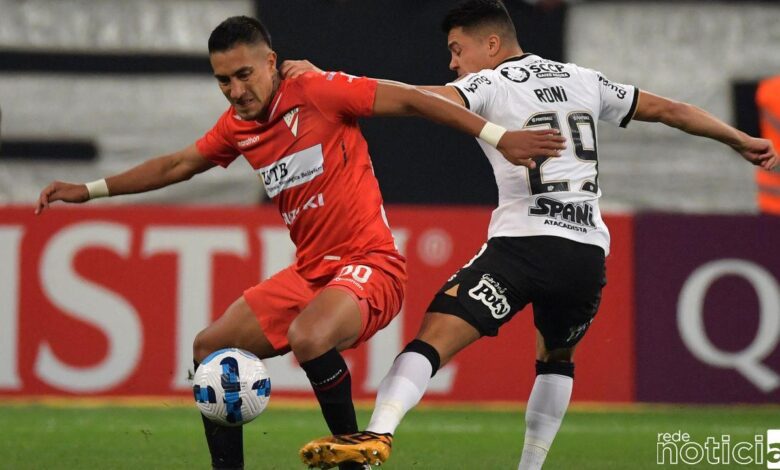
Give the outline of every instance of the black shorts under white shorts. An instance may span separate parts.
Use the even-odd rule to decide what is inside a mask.
[[[458,316],[472,325],[483,335],[496,336],[500,327],[529,303],[533,305],[534,324],[544,337],[545,345],[548,350],[574,346],[585,334],[599,307],[602,289],[606,284],[604,251],[600,247],[551,236],[534,236],[530,237],[496,237],[489,240],[471,262],[462,268],[439,289],[427,311]]]

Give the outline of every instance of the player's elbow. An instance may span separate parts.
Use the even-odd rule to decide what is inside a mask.
[[[374,115],[379,116],[405,116],[417,114],[418,110],[419,92],[412,86],[397,82],[384,81],[380,81],[377,89],[374,107]]]
[[[403,98],[399,104],[402,110],[403,114],[407,115],[422,116],[425,106],[426,92],[415,87],[407,85],[404,85],[401,94]]]
[[[163,175],[162,179],[165,181],[165,185],[173,184],[191,179],[196,173],[193,168],[189,165],[185,158],[178,154],[172,154],[162,158],[162,171]]]

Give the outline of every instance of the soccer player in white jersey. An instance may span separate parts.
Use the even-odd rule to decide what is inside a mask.
[[[451,53],[450,67],[460,78],[447,86],[429,88],[504,127],[557,128],[569,141],[560,158],[536,157],[534,169],[513,165],[491,146],[479,142],[493,167],[499,191],[499,203],[491,218],[487,242],[476,256],[443,285],[430,304],[416,338],[404,348],[381,383],[371,421],[363,433],[315,439],[300,450],[304,462],[324,468],[346,460],[377,464],[389,458],[393,435],[403,416],[420,401],[432,376],[458,352],[482,336],[495,336],[500,327],[531,302],[537,334],[536,379],[527,404],[525,437],[519,469],[540,469],[567,410],[573,385],[575,348],[594,318],[605,282],[604,261],[609,249],[609,234],[598,209],[598,121],[623,127],[633,120],[660,122],[690,134],[707,137],[729,145],[748,162],[771,170],[778,158],[769,140],[750,137],[694,106],[657,96],[629,85],[612,82],[598,72],[571,64],[558,63],[521,51],[512,22],[501,0],[468,0],[449,12],[443,23]]]

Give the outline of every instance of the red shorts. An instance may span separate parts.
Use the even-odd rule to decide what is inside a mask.
[[[244,291],[243,297],[257,317],[264,333],[274,348],[278,350],[289,350],[287,333],[291,323],[304,308],[326,287],[335,287],[349,292],[361,307],[361,331],[352,348],[366,341],[383,328],[399,313],[404,297],[404,291],[407,277],[404,260],[386,254],[373,253],[366,255],[352,258],[340,265],[336,265],[333,278],[314,282],[305,280],[291,265],[259,284]]]

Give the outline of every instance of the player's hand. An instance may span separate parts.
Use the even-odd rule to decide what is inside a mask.
[[[771,141],[767,139],[757,138],[748,136],[740,145],[734,148],[743,158],[754,165],[759,166],[766,170],[770,170],[774,168],[778,162],[778,156]]]
[[[41,191],[37,204],[35,212],[36,215],[40,214],[43,210],[48,208],[50,203],[57,201],[61,201],[73,203],[82,203],[89,200],[89,194],[85,184],[75,184],[58,181],[54,181]]]
[[[508,131],[500,138],[497,148],[511,164],[521,166],[525,166],[532,169],[536,167],[533,157],[556,157],[560,156],[562,150],[566,148],[565,143],[566,139],[562,137],[557,129],[545,129],[543,130],[526,130]]]
[[[291,78],[295,78],[305,73],[312,71],[320,73],[323,71],[307,60],[285,60],[281,65],[280,71],[283,78],[287,79]]]

